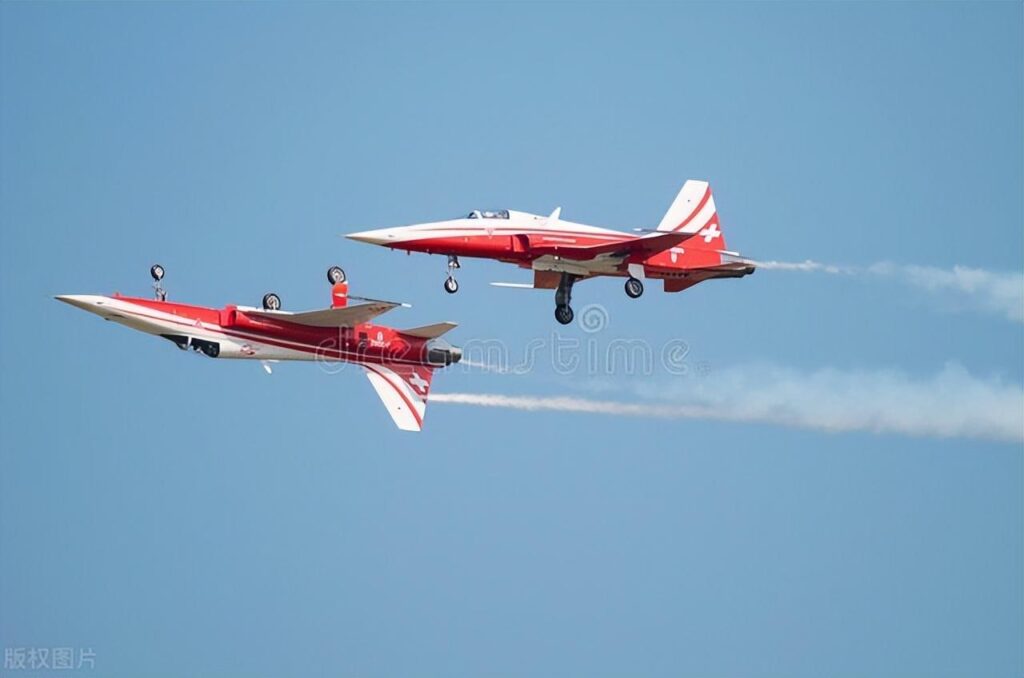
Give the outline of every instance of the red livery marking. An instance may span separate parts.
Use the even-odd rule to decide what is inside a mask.
[[[363,366],[381,376],[392,388],[406,404],[420,428],[422,428],[423,422],[422,418],[416,408],[406,395],[403,389],[396,385],[386,372],[375,364],[365,363]],[[400,376],[392,372],[396,376]]]
[[[677,227],[672,230],[678,231],[684,228],[697,216],[707,203],[711,196],[711,189],[709,185],[705,192],[705,193],[698,205],[688,217]]]

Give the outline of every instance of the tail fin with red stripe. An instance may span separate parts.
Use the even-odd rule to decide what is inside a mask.
[[[368,378],[399,429],[409,431],[418,431],[422,429],[433,370],[431,366],[410,365],[395,363],[363,363]]]
[[[687,233],[695,236],[688,239],[684,245],[704,249],[725,250],[727,247],[721,230],[712,192],[708,182],[697,180],[687,180],[657,228],[658,231]]]

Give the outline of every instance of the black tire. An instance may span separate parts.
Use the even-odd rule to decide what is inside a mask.
[[[330,284],[335,284],[345,282],[347,278],[344,270],[338,266],[331,266],[327,272],[327,278]]]
[[[574,313],[571,307],[567,304],[557,305],[555,311],[555,317],[558,322],[563,325],[569,325],[574,320]]]
[[[279,296],[274,293],[266,293],[262,300],[262,306],[264,310],[281,310],[281,301]]]
[[[158,282],[164,277],[165,271],[161,264],[155,264],[150,268],[151,275],[154,280]]]
[[[444,288],[446,292],[450,294],[454,294],[458,291],[459,287],[458,283],[454,277],[448,277],[444,283]]]
[[[627,279],[624,288],[627,296],[634,299],[638,298],[644,293],[644,287],[642,281],[633,277]]]

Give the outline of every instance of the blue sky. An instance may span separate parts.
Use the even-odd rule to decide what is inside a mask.
[[[396,432],[364,378],[352,369],[330,376],[311,365],[281,365],[270,378],[255,364],[197,359],[54,302],[55,293],[148,293],[148,265],[164,263],[172,298],[210,304],[253,303],[273,289],[290,309],[325,305],[324,269],[342,263],[357,294],[412,302],[386,319],[398,327],[457,319],[454,342],[501,340],[513,356],[555,331],[550,294],[494,289],[489,281],[523,280],[523,273],[492,262],[465,261],[455,298],[442,292],[444,259],[387,252],[339,238],[345,232],[456,216],[471,209],[510,207],[621,229],[655,226],[685,178],[710,179],[730,246],[756,258],[869,267],[881,262],[1019,274],[1024,266],[1024,80],[1021,3],[786,4],[2,4],[0,20],[0,341],[0,646],[92,648],[98,675],[389,675],[1018,676],[1024,671],[1024,464],[1020,442],[961,432],[951,437],[700,419],[651,419],[435,403],[420,436]],[[543,360],[526,376],[505,376],[458,369],[436,376],[435,390],[671,405],[680,394],[792,375],[809,384],[911,384],[916,398],[951,364],[983,391],[1018,397],[1024,377],[1022,324],[885,276],[764,271],[747,278],[628,300],[615,279],[577,287],[576,309],[599,302],[608,318],[603,332],[561,331],[582,341],[686,342],[689,374],[560,374]],[[937,423],[945,412],[895,391],[878,396]]]

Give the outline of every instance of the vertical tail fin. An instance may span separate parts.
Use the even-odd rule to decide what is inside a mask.
[[[686,241],[688,245],[703,248],[725,250],[726,246],[721,230],[712,192],[708,181],[687,180],[657,228],[658,231],[691,233],[697,236]]]
[[[418,431],[422,429],[433,370],[431,366],[410,365],[394,363],[384,363],[378,364],[364,363],[363,366],[370,381],[398,428],[407,431]]]

